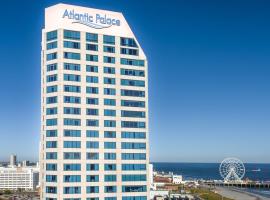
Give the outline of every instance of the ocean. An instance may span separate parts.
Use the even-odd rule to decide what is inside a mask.
[[[196,180],[200,179],[209,180],[220,180],[222,179],[220,175],[219,174],[219,163],[166,163],[154,162],[153,165],[154,170],[159,171],[170,172],[174,172],[172,173],[182,175],[185,180],[197,179]],[[249,179],[255,181],[270,181],[270,164],[264,164],[244,163],[246,171],[244,179]]]

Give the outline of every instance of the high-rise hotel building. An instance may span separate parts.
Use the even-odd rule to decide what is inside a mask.
[[[40,161],[41,199],[46,200],[149,200],[148,164],[149,160],[148,127],[148,87],[147,60],[143,51],[126,21],[121,13],[63,4],[58,4],[45,9],[45,26],[42,32],[42,68],[41,72],[42,76],[42,103]]]

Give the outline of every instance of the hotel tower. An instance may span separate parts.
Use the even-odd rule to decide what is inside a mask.
[[[148,165],[149,161],[148,126],[148,87],[147,60],[145,55],[122,13],[63,4],[58,4],[45,9],[45,26],[42,32],[41,71],[41,127],[40,160],[41,200],[145,200],[149,199]]]

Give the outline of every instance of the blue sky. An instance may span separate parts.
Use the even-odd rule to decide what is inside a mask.
[[[106,0],[76,1],[62,1],[60,2],[123,12],[148,57],[149,63],[150,144],[151,161],[192,162],[218,162],[228,156],[235,156],[247,162],[270,162],[270,38],[270,2],[265,0],[231,1],[201,1],[197,0],[185,1],[148,1],[124,0],[110,1]],[[1,76],[0,81],[1,87],[0,110],[0,160],[7,159],[10,153],[16,153],[20,159],[38,160],[39,133],[40,127],[40,57],[41,29],[43,25],[44,8],[60,1],[19,1],[11,0],[1,2],[0,22],[1,26],[0,49]]]

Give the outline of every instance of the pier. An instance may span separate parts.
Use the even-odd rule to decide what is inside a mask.
[[[205,184],[211,187],[233,187],[244,188],[248,188],[265,189],[270,189],[270,182],[264,183],[249,182],[245,183],[244,182],[242,183],[231,183],[221,182],[205,181],[207,182],[202,182]]]

